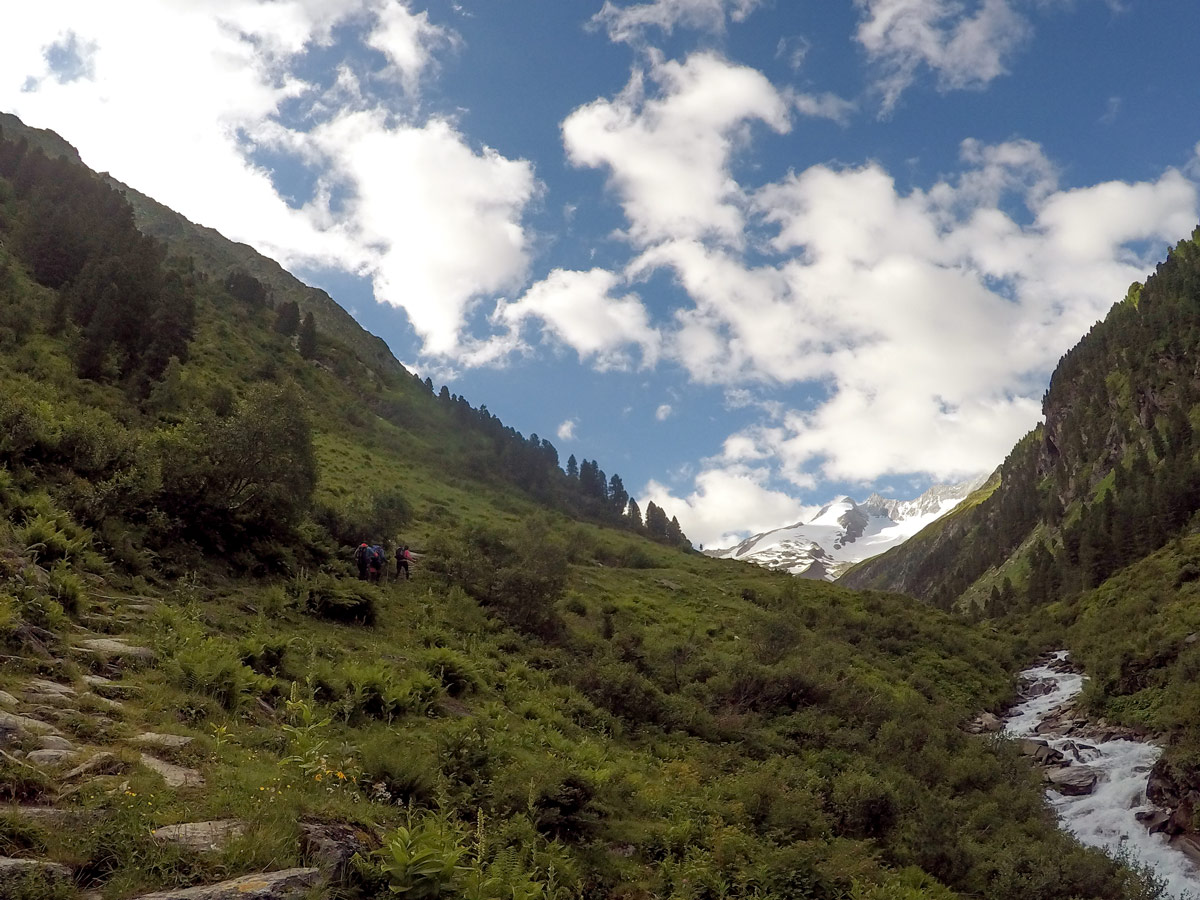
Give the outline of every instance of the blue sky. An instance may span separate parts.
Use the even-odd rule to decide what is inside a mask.
[[[0,38],[0,107],[74,142],[86,161],[232,238],[250,243],[333,295],[413,369],[578,458],[596,458],[640,499],[665,505],[694,540],[709,546],[797,520],[838,494],[913,497],[930,484],[988,472],[1039,418],[1041,396],[1056,360],[1197,222],[1200,4],[1184,0],[586,0],[128,0],[116,18],[90,0],[48,0],[7,12]]]

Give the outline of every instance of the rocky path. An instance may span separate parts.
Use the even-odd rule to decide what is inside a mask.
[[[163,790],[187,792],[203,789],[204,773],[179,761],[194,738],[144,729],[128,717],[127,703],[138,691],[126,675],[155,663],[155,652],[132,637],[98,632],[96,628],[128,629],[153,610],[153,600],[109,598],[108,607],[92,613],[67,637],[65,658],[7,658],[3,669],[5,690],[0,690],[0,764],[5,774],[0,782],[0,794],[12,801],[0,804],[0,817],[37,824],[49,830],[95,827],[98,813],[77,803],[81,796],[97,792],[116,794],[128,791],[132,775],[157,774]],[[235,897],[283,900],[310,896],[324,876],[316,866],[268,873],[252,873],[217,884],[143,895],[143,900],[224,900]],[[13,895],[21,885],[33,880],[59,891],[75,889],[82,899],[99,895],[76,887],[79,874],[60,862],[34,858],[0,857],[0,897]],[[244,832],[244,822],[228,819],[164,826],[151,832],[154,842],[174,845],[187,852],[204,853],[219,850]]]
[[[1100,721],[1092,721],[1076,708],[1075,699],[1084,685],[1084,677],[1074,670],[1064,650],[1044,659],[1023,674],[1020,702],[1001,725],[1005,733],[1017,739],[1020,750],[1040,768],[1048,789],[1047,796],[1062,826],[1085,844],[1100,847],[1111,853],[1127,853],[1149,866],[1175,896],[1200,896],[1200,845],[1182,828],[1170,834],[1171,811],[1156,807],[1147,794],[1148,779],[1161,752],[1152,735]]]

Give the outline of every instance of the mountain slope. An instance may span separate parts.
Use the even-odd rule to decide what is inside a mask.
[[[1176,245],[1144,285],[1133,284],[1126,297],[1065,356],[1054,373],[1043,404],[1045,423],[1021,440],[998,471],[992,493],[923,540],[917,540],[859,566],[845,576],[848,586],[903,590],[941,606],[969,606],[996,614],[1019,603],[1038,605],[1056,597],[1091,589],[1117,570],[1149,554],[1187,526],[1200,498],[1196,491],[1198,468],[1195,422],[1200,421],[1200,380],[1194,363],[1200,342],[1200,250],[1195,236]]]
[[[912,501],[889,500],[875,493],[860,505],[845,496],[827,505],[808,521],[755,535],[730,548],[706,551],[710,556],[751,562],[806,578],[834,580],[854,564],[897,546],[952,509],[978,485],[974,481],[956,485],[937,485]]]
[[[627,523],[558,467],[547,448],[402,373],[365,369],[363,348],[326,332],[309,348],[292,333],[296,316],[136,233],[134,211],[98,176],[0,139],[0,682],[1,800],[37,805],[37,815],[8,804],[0,814],[2,852],[66,865],[70,882],[22,879],[21,900],[72,897],[77,886],[115,900],[320,860],[301,836],[315,827],[358,839],[365,863],[342,869],[341,896],[612,897],[886,898],[1148,896],[1135,875],[1059,833],[1043,809],[1038,783],[1011,748],[994,747],[960,729],[982,708],[998,709],[1012,694],[1013,642],[901,596],[850,591],[687,552]],[[418,549],[413,581],[356,581],[349,551],[363,538]],[[212,852],[166,843],[163,827],[234,819],[240,834]]]

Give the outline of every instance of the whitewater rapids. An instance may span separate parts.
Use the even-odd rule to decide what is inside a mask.
[[[1082,844],[1101,848],[1113,855],[1123,854],[1149,868],[1164,881],[1169,894],[1187,900],[1200,897],[1200,869],[1179,851],[1168,846],[1165,834],[1148,834],[1146,827],[1135,818],[1139,811],[1155,809],[1146,797],[1147,776],[1163,750],[1154,744],[1121,739],[1101,742],[1073,739],[1095,749],[1083,750],[1078,761],[1099,772],[1099,779],[1092,794],[1070,797],[1048,789],[1046,798],[1058,816],[1060,826],[1075,836]],[[1054,710],[1080,693],[1085,680],[1081,674],[1056,671],[1048,663],[1027,669],[1023,674],[1029,680],[1050,682],[1054,687],[1047,693],[1030,699],[1015,707],[1006,718],[1004,732],[1008,737],[1041,739],[1071,759],[1075,757],[1066,746],[1072,739],[1036,733],[1037,726]],[[1067,658],[1066,650],[1054,654],[1057,661]]]

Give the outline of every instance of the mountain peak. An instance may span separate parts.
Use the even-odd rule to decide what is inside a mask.
[[[844,495],[827,502],[811,519],[755,535],[730,548],[706,551],[709,556],[747,561],[807,578],[834,580],[851,565],[875,556],[902,543],[930,522],[948,512],[981,483],[982,479],[951,485],[935,485],[913,500],[894,500],[873,492],[862,504]]]

